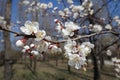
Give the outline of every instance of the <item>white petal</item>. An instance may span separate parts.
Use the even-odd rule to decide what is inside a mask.
[[[68,65],[72,66],[76,65],[75,64],[74,60],[69,60],[68,63]]]
[[[75,65],[76,70],[77,69],[80,69],[81,67],[81,63],[79,62],[78,61]]]
[[[20,26],[20,29],[23,33],[28,35],[32,34],[26,27],[22,26],[21,28]]]
[[[27,45],[23,47],[25,48],[23,49],[27,49],[26,50],[31,48]]]
[[[70,32],[64,29],[62,29],[63,36],[69,36],[70,34]]]
[[[35,39],[36,41],[40,41],[46,36],[46,32],[43,30],[41,30],[36,33],[35,34],[36,38]]]
[[[25,27],[33,25],[32,24],[32,22],[30,21],[26,21],[24,25]]]

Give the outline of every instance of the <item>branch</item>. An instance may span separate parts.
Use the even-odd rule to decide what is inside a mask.
[[[108,4],[113,0],[111,0],[107,2],[102,5],[101,8],[99,8],[96,12],[95,11],[93,15],[97,14],[100,10],[104,8],[107,4]]]
[[[19,33],[6,29],[1,26],[0,25],[0,30],[1,30],[15,34],[15,36],[23,36],[27,38],[35,38],[35,36],[31,35],[27,35]]]
[[[96,54],[97,56],[101,54],[99,53],[101,53],[109,47],[117,43],[120,39],[119,38],[113,42],[105,47]]]
[[[84,36],[80,35],[75,38],[71,39],[72,40],[77,40],[83,38],[88,38],[92,36],[94,36],[100,34],[111,33],[115,35],[119,35],[119,33],[112,31],[101,31],[103,32],[88,34],[90,35],[82,35]],[[19,33],[9,30],[5,29],[0,26],[0,30],[6,31],[11,33],[15,34],[16,38],[18,36],[23,36],[27,38],[36,38],[36,36],[34,35],[28,35]],[[54,44],[59,43],[63,43],[69,40],[65,39],[65,40],[56,41],[48,40],[44,38],[43,40],[48,41],[46,42],[56,43]]]

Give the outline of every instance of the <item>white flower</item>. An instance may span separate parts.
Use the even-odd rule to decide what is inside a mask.
[[[115,73],[116,77],[120,79],[120,74],[116,73],[116,75]]]
[[[84,8],[83,6],[73,6],[72,8],[72,12],[80,12],[85,9]]]
[[[26,5],[28,5],[30,2],[28,0],[24,0],[22,3]]]
[[[32,49],[31,54],[38,55],[39,55],[39,52],[34,50],[33,51]]]
[[[70,4],[73,4],[73,0],[68,0],[66,1]]]
[[[48,5],[44,3],[41,3],[40,6],[41,9],[46,10],[48,7]]]
[[[7,22],[5,21],[3,16],[0,16],[0,24],[1,26],[5,26]]]
[[[84,3],[83,1],[82,6],[86,7],[85,8],[89,10],[93,5],[92,1],[88,0],[84,0]]]
[[[48,4],[48,8],[52,8],[53,6],[52,2],[49,2]]]
[[[63,37],[69,36],[70,34],[70,32],[68,30],[64,29],[62,29],[62,33]]]
[[[5,41],[2,39],[1,42],[2,43]]]
[[[112,19],[116,21],[114,22],[117,22],[119,26],[120,24],[120,20],[119,16],[116,16]]]
[[[79,50],[80,54],[84,54],[86,57],[91,51],[92,50],[88,47],[84,45],[80,45],[79,47],[78,45],[78,52]]]
[[[59,7],[54,7],[53,10],[57,10],[58,8]]]
[[[89,13],[91,15],[93,15],[94,11],[95,10],[90,10]]]
[[[58,53],[61,53],[62,51],[62,49],[60,48],[58,48]]]
[[[40,30],[36,33],[35,34],[36,38],[35,39],[36,41],[40,41],[45,38],[46,34],[47,33],[43,30]]]
[[[91,52],[91,48],[94,48],[94,45],[89,42],[83,42],[82,44],[78,46],[78,52],[79,50],[80,54],[84,54],[86,56]]]
[[[2,16],[0,16],[0,20],[4,20],[4,17]]]
[[[74,35],[74,31],[77,30],[81,29],[80,28],[80,27],[72,22],[65,22],[65,27],[64,25],[65,29],[62,29],[62,34],[64,37],[73,36]]]
[[[113,55],[111,54],[113,53],[109,50],[107,50],[106,54],[109,56]]]
[[[37,2],[37,6],[40,7],[40,2]]]
[[[52,40],[51,37],[52,36],[45,36],[45,39],[48,40]]]
[[[119,20],[119,16],[116,16],[112,19],[116,20]]]
[[[31,6],[35,5],[35,1],[31,1],[33,2],[29,5]]]
[[[66,52],[71,52],[69,53],[73,52],[72,53],[76,52],[76,49],[75,48],[77,44],[75,41],[68,40],[64,47],[64,48]]]
[[[120,59],[116,59],[116,64],[119,64],[120,63]]]
[[[37,51],[38,50],[41,52],[45,51],[43,52],[47,51],[50,44],[50,43],[42,40],[42,42],[41,40],[37,47]]]
[[[59,20],[58,19],[54,19],[55,24],[56,23],[59,23]]]
[[[119,68],[115,68],[115,71],[118,73],[120,73],[120,69]]]
[[[68,11],[66,13],[65,11],[65,16],[68,17],[70,17],[72,14],[72,12]]]
[[[56,26],[55,28],[58,32],[59,34],[62,30],[64,28],[60,25]]]
[[[55,12],[58,8],[59,7],[54,7],[52,11],[54,14]]]
[[[111,30],[112,28],[113,27],[109,24],[108,23],[105,27],[106,29]]]
[[[85,62],[86,59],[85,59],[81,57],[77,54],[73,54],[71,55],[70,55],[68,63],[68,65],[73,66],[75,66],[76,69],[80,69],[83,64],[84,66]]]
[[[65,52],[64,56],[65,56],[68,60],[71,54],[72,56],[72,53],[70,52]]]
[[[64,8],[64,12],[69,12],[69,8]]]
[[[74,5],[72,3],[69,7],[70,9],[74,7]]]
[[[52,45],[51,52],[52,54],[53,52],[53,54],[58,52],[58,47],[56,45]]]
[[[20,27],[20,30],[25,34],[30,35],[38,32],[39,28],[39,23],[37,22],[26,21],[24,25],[25,26]]]
[[[97,32],[103,31],[102,30],[102,26],[97,24],[93,25],[92,29],[90,29],[90,31]]]
[[[115,57],[111,59],[113,60],[111,61],[116,62],[117,58]]]
[[[22,49],[22,52],[25,53],[26,51],[26,49]]]
[[[31,12],[32,11],[32,7],[30,7],[25,11],[27,12]]]
[[[79,30],[80,28],[78,25],[73,22],[69,21],[71,22],[65,22],[65,27],[69,29],[67,30],[76,31],[74,30]]]
[[[27,50],[31,48],[27,45],[26,44],[23,48]]]
[[[93,44],[89,42],[83,42],[82,44],[90,48],[94,48],[94,44]]]
[[[77,13],[76,11],[73,15],[73,18],[76,19],[79,15],[78,11]]]
[[[59,12],[58,10],[58,14],[63,17],[65,16],[65,13],[64,12],[60,10]]]

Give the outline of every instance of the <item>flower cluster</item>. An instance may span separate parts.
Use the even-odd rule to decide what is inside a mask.
[[[35,40],[38,41],[42,40],[46,35],[46,32],[44,30],[40,30],[39,27],[39,23],[37,22],[26,21],[24,25],[25,26],[20,27],[20,29],[24,34],[29,35],[35,35],[36,36]]]
[[[102,26],[98,24],[92,25],[91,23],[89,26],[89,30],[92,32],[96,32],[97,33],[102,31]]]
[[[41,40],[43,41],[40,41],[37,47],[37,50],[41,52],[42,53],[43,52],[50,53],[54,55],[62,52],[62,49],[56,44],[51,43],[47,41]]]
[[[120,80],[120,59],[118,59],[115,57],[116,58],[112,58],[112,60],[115,66],[115,70],[116,74],[115,74],[117,78],[119,78]]]
[[[26,38],[22,38],[22,39],[16,41],[16,46],[19,47],[23,47],[25,44],[27,40]]]
[[[67,57],[69,59],[68,64],[68,65],[73,66],[75,66],[76,69],[80,69],[81,67],[85,68],[86,62],[86,56],[91,52],[91,48],[94,48],[94,45],[89,42],[83,42],[81,45],[76,43],[75,41],[68,40],[65,46],[64,46],[66,59]]]
[[[106,53],[108,56],[111,56],[112,54],[111,50],[107,50]]]
[[[80,28],[78,25],[71,21],[65,22],[64,24],[60,21],[56,19],[54,20],[56,24],[57,24],[56,29],[59,33],[62,33],[62,36],[65,37],[69,37],[70,35],[70,37],[74,36],[74,31],[81,29]]]
[[[38,10],[46,10],[52,8],[53,6],[52,2],[47,3],[49,4],[43,3],[42,3],[34,1],[30,2],[29,0],[23,0],[22,4],[23,2],[23,4],[28,6],[28,9],[25,11],[30,12],[32,12],[30,11],[34,12]]]
[[[36,37],[34,40],[38,42],[39,44],[36,45],[36,49],[40,52],[42,53],[43,52],[55,53],[63,51],[60,49],[62,48],[60,48],[55,44],[53,44],[49,42],[47,42],[52,39],[51,38],[50,36],[46,36],[46,32],[44,30],[40,30],[39,27],[39,23],[37,22],[26,21],[24,25],[25,26],[20,27],[20,30],[26,35],[31,35]],[[26,51],[26,47],[25,44],[26,46],[26,41],[29,39],[25,38],[22,38],[24,39],[21,39],[16,42],[16,46],[25,48],[22,50],[25,51]],[[49,40],[47,41],[43,40],[45,38],[47,40]],[[30,47],[28,49],[28,45],[27,47],[27,51],[28,51]],[[37,53],[35,51],[32,51],[32,53],[34,52]]]
[[[27,54],[30,56],[31,59],[32,57],[40,55],[39,51],[37,50],[36,49],[35,43],[34,45],[33,43],[29,45],[24,45],[22,48],[22,53]]]
[[[84,0],[82,4],[80,5],[74,5],[74,4],[73,0],[67,0],[68,4],[70,4],[68,8],[66,8],[63,10],[59,10],[58,12],[59,16],[63,17],[61,18],[73,17],[73,19],[79,18],[80,17],[84,17],[88,15],[92,15],[94,11],[93,10],[92,8],[93,4],[91,0]],[[53,12],[57,11],[55,10],[57,9],[53,10]]]

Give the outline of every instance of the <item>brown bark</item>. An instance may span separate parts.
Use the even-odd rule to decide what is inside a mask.
[[[5,59],[4,72],[4,76],[5,80],[11,80],[12,76],[12,64],[11,53],[10,52],[11,48],[10,35],[8,32],[3,32],[4,36],[5,52]],[[6,28],[9,29],[10,22],[10,18],[11,14],[10,16],[11,12],[11,6],[12,0],[7,0],[6,7],[6,11],[5,16],[6,22],[7,20]]]
[[[34,65],[33,70],[35,73],[37,66],[37,59],[35,55],[34,58]]]

